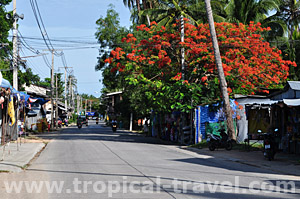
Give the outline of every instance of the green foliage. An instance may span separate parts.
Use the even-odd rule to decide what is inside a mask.
[[[33,74],[32,69],[28,68],[24,71],[22,70],[18,70],[18,80],[19,90],[24,90],[24,85],[29,86],[32,84],[38,84],[40,81],[40,77],[37,75]],[[12,85],[13,79],[13,74],[11,70],[7,71],[2,71],[2,74],[5,79],[7,79]]]
[[[279,9],[279,5],[280,1],[278,0],[246,0],[248,1],[240,0],[231,0],[227,7],[226,6],[227,17],[227,21],[230,22],[248,24],[252,21],[256,22],[261,22],[266,19],[269,14],[270,11],[277,10]]]
[[[112,90],[117,88],[121,89],[123,87],[122,78],[120,74],[116,72],[111,74],[111,66],[103,61],[109,57],[111,49],[121,44],[122,38],[126,36],[129,32],[125,27],[120,27],[120,20],[119,15],[114,9],[114,5],[110,4],[105,17],[101,16],[96,22],[97,26],[98,26],[97,31],[95,34],[96,38],[101,46],[99,52],[98,63],[95,68],[97,70],[101,70],[103,79],[102,83],[108,90]]]
[[[59,98],[64,97],[64,87],[65,89],[64,84],[65,84],[63,79],[62,81],[63,74],[61,73],[55,73],[54,76],[54,78],[57,74],[58,82],[57,80],[58,88],[58,94]],[[34,83],[35,85],[40,86],[46,88],[51,88],[51,78],[45,78],[45,79]],[[56,82],[55,81],[54,79],[54,86]]]
[[[128,34],[128,30],[124,27],[120,27],[120,20],[119,15],[114,9],[114,5],[110,4],[106,14],[106,17],[101,16],[96,22],[97,28],[98,26],[97,31],[95,34],[95,36],[101,46],[99,51],[100,53],[98,59],[98,64],[97,64],[95,69],[98,70],[105,70],[105,67],[109,67],[108,66],[104,61],[109,55],[110,49],[111,49],[121,43],[121,39],[126,35]]]
[[[18,81],[20,89],[18,90],[24,90],[23,85],[30,86],[31,84],[35,84],[39,83],[40,79],[41,78],[37,75],[33,74],[31,69],[29,68],[24,72],[19,71],[18,74]]]
[[[10,0],[0,0],[0,69],[6,69],[10,68],[10,63],[9,54],[11,53],[12,45],[10,41],[8,40],[9,30],[11,29],[12,25],[12,20],[7,19],[6,16],[7,13],[5,7],[7,5],[12,1]],[[4,78],[8,78],[7,77],[6,73],[3,74]],[[10,44],[7,46],[2,46],[2,44]]]
[[[171,79],[165,74],[161,77],[161,71],[156,67],[147,67],[129,62],[120,63],[126,67],[126,72],[122,73],[117,70],[113,71],[111,65],[103,61],[110,56],[110,51],[112,48],[121,47],[125,52],[129,52],[130,46],[125,43],[120,46],[121,40],[128,32],[132,33],[138,42],[147,37],[145,32],[141,33],[136,31],[136,25],[135,23],[130,31],[120,28],[118,15],[111,6],[108,10],[106,18],[102,17],[96,22],[99,27],[96,37],[101,45],[99,60],[96,70],[103,70],[103,83],[107,89],[104,93],[112,92],[118,90],[124,90],[124,103],[117,104],[117,110],[125,113],[127,109],[135,112],[139,115],[144,115],[149,113],[153,109],[163,112],[168,112],[172,110],[180,110],[186,112],[193,108],[193,106],[203,104],[212,103],[212,101],[219,100],[221,95],[219,88],[219,81],[217,76],[205,86],[201,86],[196,76],[190,71],[186,70],[185,74],[189,79],[190,84],[185,84],[181,81],[165,81]],[[221,0],[217,1],[211,1],[215,22],[225,21],[249,24],[250,21],[261,22],[263,27],[271,26],[273,30],[263,36],[269,40],[283,36],[286,31],[287,26],[279,15],[281,11],[284,15],[281,3],[289,1],[277,0],[252,0],[248,1],[238,0]],[[158,26],[163,25],[171,29],[168,25],[176,21],[181,14],[195,23],[203,22],[207,22],[206,12],[204,4],[204,0],[186,0],[182,1],[172,0],[160,0],[156,1],[141,1],[140,5],[135,1],[123,1],[132,11],[134,22],[147,24],[147,16],[152,21],[158,22]],[[171,59],[180,63],[180,48],[172,48]],[[288,59],[293,53],[297,55],[290,46],[286,43],[282,54]],[[170,74],[178,73],[182,71],[175,63]],[[278,15],[269,16],[270,11],[277,11]],[[177,26],[172,31],[179,31]],[[239,91],[243,94],[244,90]],[[153,55],[153,59],[157,58]],[[191,79],[196,81],[190,81]]]

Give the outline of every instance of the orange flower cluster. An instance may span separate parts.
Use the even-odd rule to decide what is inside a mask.
[[[209,26],[208,24],[202,24],[195,26],[185,22],[185,37],[184,42],[180,42],[180,37],[179,24],[174,24],[173,28],[157,27],[157,23],[153,22],[149,28],[143,24],[137,27],[137,30],[145,33],[145,37],[141,41],[137,41],[133,34],[129,34],[121,40],[131,45],[131,52],[125,53],[120,47],[111,52],[111,57],[104,61],[115,66],[117,70],[125,70],[117,63],[125,60],[132,64],[136,64],[141,71],[143,67],[151,67],[155,71],[160,71],[162,75],[167,75],[172,80],[181,81],[180,49],[184,47],[185,57],[186,72],[185,76],[191,74],[195,76],[201,77],[201,82],[207,86],[209,81],[215,81],[214,78],[217,77],[217,73]],[[281,55],[281,51],[273,47],[261,37],[261,33],[270,30],[270,28],[262,28],[260,23],[256,24],[252,22],[248,25],[227,23],[215,23],[224,72],[229,87],[227,92],[232,93],[242,92],[250,94],[256,91],[268,92],[268,88],[273,88],[287,80],[289,73],[290,66],[296,67],[296,63],[283,59]]]

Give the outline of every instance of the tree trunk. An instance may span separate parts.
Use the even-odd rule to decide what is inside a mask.
[[[181,69],[182,75],[181,80],[184,81],[185,79],[185,50],[183,46],[181,49]],[[180,130],[181,144],[184,144],[184,137],[183,128],[186,124],[185,113],[181,111],[181,121]],[[183,15],[181,15],[180,18],[180,24],[181,38],[181,42],[184,42],[184,38],[185,34],[184,29],[184,22]],[[184,99],[185,100],[184,98],[182,103],[184,103]]]
[[[226,114],[228,133],[230,138],[234,140],[236,140],[236,136],[233,123],[232,112],[230,105],[229,97],[227,89],[227,84],[224,73],[218,43],[215,29],[213,16],[211,7],[210,0],[205,0],[207,14],[210,30],[213,46],[218,74],[220,83],[220,87],[222,95],[224,102],[225,116]]]
[[[151,23],[149,15],[147,14],[146,16],[149,28],[151,25]]]
[[[143,10],[147,10],[148,9],[147,2],[144,0],[142,1],[143,5]],[[147,13],[146,17],[148,24],[149,28],[151,23],[149,15]]]
[[[139,13],[141,9],[140,8],[140,0],[136,0],[136,4],[138,12]]]

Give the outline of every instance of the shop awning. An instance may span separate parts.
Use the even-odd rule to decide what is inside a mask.
[[[288,106],[300,106],[300,99],[283,99],[284,104],[286,104]]]
[[[58,105],[59,108],[64,111],[67,111],[67,109],[63,106]]]

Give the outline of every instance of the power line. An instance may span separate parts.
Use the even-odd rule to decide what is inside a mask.
[[[81,44],[97,45],[99,45],[99,43],[98,42],[94,42],[90,41],[92,42],[84,41],[73,40],[59,39],[49,39],[49,41],[56,42],[70,43]],[[32,40],[43,40],[42,38],[32,37],[24,37],[25,39]]]
[[[42,75],[47,77],[49,75],[45,75],[42,69],[41,71],[40,68],[35,66],[35,65],[32,64],[31,60],[28,59],[27,61],[29,61],[32,68],[33,69],[39,74],[41,75],[42,73]],[[21,53],[25,56],[25,53],[21,47],[20,49]],[[27,68],[28,66],[28,64],[26,63]]]
[[[53,51],[56,56],[60,56],[62,55],[61,53],[59,54],[56,52],[52,44],[47,32],[41,16],[41,14],[36,0],[30,0],[30,2],[33,12],[34,15],[39,28],[44,41],[48,49],[49,50]]]

